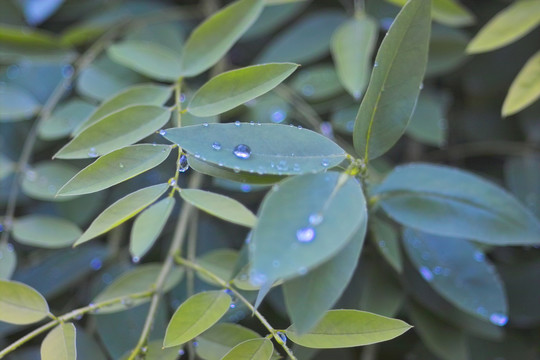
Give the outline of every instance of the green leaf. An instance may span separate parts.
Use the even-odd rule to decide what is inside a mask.
[[[234,274],[235,267],[238,261],[239,256],[237,251],[227,248],[217,249],[207,252],[202,256],[197,258],[197,263],[206,269],[217,275],[222,279],[228,281],[231,279]],[[218,285],[214,280],[201,273],[197,273],[197,276],[202,280],[212,285]]]
[[[104,102],[87,118],[73,131],[73,135],[78,135],[84,130],[104,117],[126,107],[136,105],[152,105],[161,106],[170,98],[172,91],[172,87],[152,84],[144,84],[140,85],[136,85],[123,90]]]
[[[254,227],[257,220],[257,217],[248,209],[242,204],[236,200],[223,195],[197,189],[184,189],[179,193],[183,199],[196,207],[223,220],[247,227]]]
[[[468,53],[479,53],[494,50],[505,46],[521,38],[531,31],[540,24],[540,3],[535,0],[526,0],[514,2],[495,16],[481,29],[468,45],[467,50]]]
[[[42,360],[77,360],[76,335],[76,327],[71,323],[61,323],[48,333],[42,343],[40,352]]]
[[[264,338],[258,338],[247,340],[237,345],[226,354],[221,360],[269,360],[272,356],[274,348],[272,343],[270,339]]]
[[[39,137],[44,140],[56,140],[66,137],[87,118],[96,108],[94,105],[79,99],[71,100],[64,103],[57,108],[46,121],[43,122],[39,128]]]
[[[151,248],[161,233],[174,207],[176,202],[174,197],[168,197],[147,208],[135,219],[131,233],[130,246],[130,252],[133,257],[138,258],[142,258]]]
[[[378,314],[383,316],[392,317],[398,313],[405,299],[405,293],[395,275],[386,265],[381,263],[379,258],[363,257],[359,273],[363,276],[362,283],[360,290],[360,299],[357,307],[362,310]]]
[[[332,258],[303,276],[288,281],[283,285],[283,289],[286,307],[292,323],[294,323],[296,331],[300,334],[304,334],[319,322],[327,311],[335,304],[345,290],[353,275],[363,247],[367,224],[367,217],[365,217],[359,229],[345,247]]]
[[[331,45],[332,54],[338,75],[341,82],[345,88],[355,99],[359,99],[367,85],[372,55],[378,35],[378,27],[376,22],[370,17],[365,14],[361,15],[350,20],[340,26],[333,35]]]
[[[88,194],[106,189],[112,186],[132,178],[161,164],[169,156],[172,147],[167,145],[137,144],[116,150],[101,157],[78,173],[60,188],[57,194],[59,196],[64,196]]]
[[[0,181],[7,177],[13,173],[15,169],[15,163],[12,162],[10,158],[9,158],[3,154],[0,153]]]
[[[285,3],[274,6],[270,6],[269,1],[265,0],[265,6],[262,13],[257,20],[246,32],[243,36],[240,41],[250,41],[261,38],[263,36],[270,35],[275,31],[281,28],[305,9],[308,3],[307,1],[291,1],[289,0]]]
[[[418,163],[396,167],[375,191],[379,197],[382,208],[395,220],[407,226],[437,235],[471,239],[484,243],[495,245],[525,245],[539,244],[540,221],[510,194],[496,185],[472,174],[450,167]]]
[[[515,195],[519,199],[540,219],[540,157],[532,155],[517,158],[513,158],[507,161],[504,166],[505,178],[507,184],[510,189]]]
[[[177,144],[196,158],[220,169],[238,173],[243,172],[250,173],[254,176],[261,175],[294,175],[311,172],[320,172],[337,165],[345,158],[345,152],[337,145],[327,138],[312,131],[289,126],[273,124],[240,124],[228,123],[226,124],[210,124],[168,129],[165,136],[168,140]],[[247,145],[248,149],[237,149],[237,145]],[[237,151],[238,155],[234,154],[235,149],[243,151]]]
[[[414,110],[426,68],[431,22],[429,0],[410,0],[399,13],[382,42],[375,60],[374,66],[369,85],[357,115],[353,136],[356,152],[367,160],[379,157],[391,148],[403,134],[408,124]]]
[[[4,279],[5,280],[10,279],[17,265],[17,257],[12,245],[3,242],[0,246],[0,280]]]
[[[540,98],[540,50],[531,57],[520,71],[511,86],[503,104],[502,113],[503,116],[509,116],[514,114],[529,106],[539,98]]]
[[[497,325],[506,325],[508,308],[502,281],[491,262],[485,258],[485,254],[466,240],[431,235],[410,229],[406,229],[403,234],[404,246],[412,262],[422,276],[432,287],[438,293],[451,303],[464,311],[489,321]]]
[[[211,79],[198,90],[194,95],[187,108],[189,112],[197,116],[202,117],[217,115],[234,108],[271,90],[281,83],[295,71],[299,65],[290,63],[272,63],[268,64],[256,65],[238,69],[223,73]]]
[[[443,97],[427,91],[425,91],[418,97],[418,102],[416,106],[409,125],[406,130],[407,135],[418,141],[426,144],[440,147],[446,143],[447,132],[446,107],[447,100]]]
[[[218,321],[228,310],[232,300],[230,296],[223,291],[210,291],[199,293],[188,298],[176,311],[168,324],[163,345],[165,348],[182,344],[196,337],[208,329]]]
[[[46,317],[50,314],[48,305],[44,297],[34,289],[22,283],[13,281],[6,281],[0,280],[0,321],[15,324],[31,324],[39,321]]]
[[[305,274],[308,270],[321,264],[343,249],[352,236],[366,220],[367,215],[365,202],[361,186],[354,178],[335,172],[304,175],[290,178],[282,182],[267,194],[259,210],[259,221],[253,231],[250,244],[252,266],[251,273],[251,281],[255,286],[273,282],[281,278],[291,278]]]
[[[288,328],[286,332],[288,338],[299,345],[312,348],[339,348],[360,346],[372,344],[384,341],[390,340],[402,334],[412,327],[401,320],[385,317],[367,312],[355,310],[331,310],[326,313],[324,317],[311,332],[304,335],[299,335],[294,328],[294,325]]]
[[[174,81],[178,80],[182,72],[182,65],[178,54],[172,50],[162,45],[152,42],[131,40],[111,45],[106,51],[112,60],[137,72],[154,79],[162,81]]]
[[[82,232],[76,224],[62,218],[44,215],[28,215],[16,219],[13,224],[12,232],[14,237],[19,243],[27,245],[48,248],[57,248],[69,246],[73,244],[78,239]]]
[[[90,226],[75,243],[74,246],[79,245],[100,235],[107,232],[113,228],[130,219],[158,199],[168,188],[168,184],[158,184],[138,190],[118,200],[107,208],[92,222]]]
[[[343,92],[343,88],[336,72],[332,65],[323,64],[321,65],[314,65],[299,72],[290,83],[292,89],[293,89],[311,102],[315,102],[327,100]]]
[[[0,27],[0,43],[6,43],[11,44],[31,46],[50,49],[59,48],[59,41],[55,38],[54,34],[43,30],[27,27],[7,25],[3,23]]]
[[[227,6],[207,19],[194,30],[188,39],[183,50],[181,59],[182,65],[182,75],[189,77],[197,75],[208,69],[220,60],[255,21],[261,13],[264,6],[264,1],[260,0],[239,0]]]
[[[73,199],[74,197],[56,198],[57,191],[70,179],[77,173],[78,169],[65,162],[59,161],[45,161],[37,164],[31,169],[26,171],[22,183],[22,190],[25,195],[35,199],[47,201],[64,201]]]
[[[221,360],[223,356],[235,346],[246,340],[258,338],[259,334],[250,329],[237,324],[229,323],[218,323],[196,338],[198,345],[195,349],[198,356],[206,360]]]
[[[305,65],[321,58],[328,54],[332,35],[336,28],[346,20],[345,16],[342,12],[325,9],[325,10],[313,13],[307,16],[276,36],[255,60],[256,63],[280,62],[285,62],[289,61]]]
[[[475,19],[474,14],[456,0],[433,0],[432,5],[432,16],[435,21],[447,25],[455,27],[460,27],[475,24]],[[397,5],[401,6],[405,4],[407,0],[386,0]]]
[[[127,297],[132,294],[152,291],[161,271],[161,264],[157,263],[152,263],[139,266],[123,274],[93,299],[92,303],[97,303],[121,297]],[[148,297],[135,299],[131,298],[116,304],[95,310],[97,314],[106,314],[126,310],[149,301],[151,297],[147,296]],[[183,268],[173,267],[166,279],[163,288],[163,293],[167,293],[183,279],[184,272]]]
[[[371,238],[375,244],[377,249],[380,253],[395,270],[399,273],[401,273],[403,269],[403,263],[400,250],[398,233],[390,223],[376,217],[370,220],[370,228]]]
[[[124,108],[105,117],[88,127],[57,152],[53,157],[68,159],[90,158],[106,154],[136,142],[151,134],[166,124],[170,117],[170,110],[161,107],[145,105]]]
[[[34,116],[38,111],[41,106],[31,93],[20,87],[12,85],[9,85],[5,84],[0,84],[0,122],[7,122],[25,120]]]
[[[436,24],[432,24],[427,68],[426,71],[426,77],[435,76],[448,73],[461,65],[466,59],[466,55],[465,50],[469,41],[469,36],[465,31]]]

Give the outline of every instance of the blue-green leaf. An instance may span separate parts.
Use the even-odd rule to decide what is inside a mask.
[[[13,237],[20,243],[27,245],[48,248],[56,248],[70,246],[78,239],[82,232],[77,225],[68,220],[62,218],[45,215],[29,215],[15,219],[13,226]]]
[[[0,244],[0,280],[5,279],[5,280],[10,279],[17,265],[17,257],[13,247],[13,245],[4,243],[5,244]]]
[[[31,93],[22,88],[12,85],[0,84],[0,122],[7,122],[25,120],[35,115],[41,106]]]
[[[77,360],[76,335],[76,331],[75,326],[71,323],[61,323],[48,333],[42,343],[40,352],[42,360]]]

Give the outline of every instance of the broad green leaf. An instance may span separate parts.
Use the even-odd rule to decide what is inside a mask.
[[[256,119],[262,123],[281,123],[285,124],[289,123],[292,107],[288,102],[274,92],[270,92],[250,102],[246,103],[246,111],[243,118],[245,122],[253,121],[250,119]]]
[[[433,0],[432,5],[432,16],[434,20],[443,24],[455,27],[460,27],[470,25],[475,22],[475,18],[472,12],[465,7],[457,0]],[[405,4],[407,0],[386,0],[397,5],[401,6]]]
[[[174,207],[176,202],[174,197],[168,197],[147,208],[135,219],[131,233],[130,244],[130,252],[133,257],[138,258],[142,258],[150,249],[160,235]]]
[[[146,105],[141,105],[124,108],[105,117],[88,127],[57,152],[53,157],[68,159],[90,158],[100,156],[134,143],[146,137],[166,124],[170,117],[170,110],[161,107]]]
[[[197,337],[197,341],[198,345],[195,349],[198,356],[206,360],[220,360],[229,351],[234,347],[244,341],[251,339],[258,338],[259,334],[250,329],[237,324],[229,323],[219,323]]]
[[[447,132],[446,107],[446,99],[442,96],[438,96],[425,90],[419,97],[408,127],[406,129],[406,134],[419,142],[434,146],[440,147],[446,143]]]
[[[20,282],[0,280],[0,321],[15,324],[31,324],[41,320],[50,314],[48,305],[44,297],[34,289]]]
[[[122,91],[104,102],[87,118],[73,131],[73,135],[77,135],[91,125],[97,122],[104,117],[125,107],[136,105],[152,105],[161,106],[170,98],[172,91],[172,87],[152,84],[142,84],[133,86]]]
[[[203,255],[197,258],[197,263],[206,269],[217,275],[222,279],[228,281],[231,279],[234,274],[235,267],[239,258],[238,252],[232,249],[226,248],[221,249],[216,249],[206,253]],[[200,279],[212,285],[216,285],[215,281],[201,273],[198,272],[197,275]]]
[[[43,30],[27,27],[7,25],[3,23],[0,27],[0,43],[6,43],[20,45],[32,46],[40,48],[54,49],[60,47],[59,42],[52,33]]]
[[[134,177],[161,164],[168,156],[171,150],[171,146],[167,145],[135,144],[109,153],[99,158],[94,162],[79,172],[59,189],[57,196],[66,196],[87,194],[103,190]]]
[[[293,89],[311,102],[315,102],[327,100],[343,92],[343,88],[341,84],[335,69],[332,65],[324,64],[320,65],[314,65],[308,68],[301,70],[292,80],[290,84],[292,89]]]
[[[78,239],[82,232],[76,224],[62,218],[45,215],[25,215],[27,216],[17,218],[14,222],[12,231],[14,237],[19,243],[32,246],[48,248],[57,248],[69,246],[73,244]]]
[[[310,172],[320,172],[337,165],[345,158],[345,152],[337,145],[327,138],[312,131],[284,125],[272,124],[254,124],[229,123],[225,124],[210,124],[168,129],[165,138],[177,144],[196,158],[217,168],[236,173],[244,172],[250,173],[255,177],[259,175],[295,175]]]
[[[525,0],[514,2],[491,19],[477,34],[468,45],[467,52],[472,53],[479,53],[494,50],[505,46],[521,38],[531,31],[540,24],[540,3],[535,0]]]
[[[137,72],[154,79],[162,81],[177,81],[181,75],[182,67],[180,59],[180,55],[164,46],[156,43],[143,41],[135,41],[131,40],[111,45],[106,51],[112,60]]]
[[[25,120],[35,115],[41,106],[31,93],[20,87],[12,85],[0,84],[0,122],[7,122]]]
[[[66,137],[88,117],[96,108],[94,105],[79,99],[69,100],[61,105],[43,122],[39,128],[39,138],[46,140],[54,140]]]
[[[136,215],[159,198],[168,188],[168,184],[159,184],[141,189],[125,196],[114,203],[107,208],[92,222],[90,226],[75,243],[74,246],[79,245],[100,235],[107,232],[113,228],[128,220]]]
[[[270,339],[264,338],[258,338],[254,339],[247,340],[237,345],[228,352],[221,360],[269,360],[272,356],[274,348],[272,343]]]
[[[408,124],[414,110],[426,68],[431,24],[430,7],[431,0],[410,0],[399,13],[382,42],[376,57],[372,74],[366,93],[358,111],[353,135],[355,151],[367,160],[379,157],[391,148],[403,134]]]
[[[360,98],[368,82],[372,55],[378,35],[378,27],[376,22],[370,17],[365,14],[361,15],[350,20],[345,23],[338,28],[333,35],[331,45],[332,55],[340,81],[348,92],[356,99]]]
[[[168,19],[167,22],[154,22],[145,24],[145,26],[139,27],[126,34],[125,40],[138,41],[142,41],[156,43],[180,54],[184,43],[185,33],[184,24],[174,19]]]
[[[76,335],[76,331],[75,326],[71,323],[61,323],[49,332],[43,341],[41,347],[41,360],[77,360]]]
[[[461,359],[466,360],[470,358],[468,353],[466,337],[462,330],[444,321],[419,305],[413,301],[409,303],[408,312],[415,327],[416,331],[426,346],[435,354],[443,360],[450,360]]]
[[[341,12],[328,9],[313,13],[307,16],[276,36],[255,60],[256,63],[280,62],[293,62],[305,65],[321,58],[328,54],[332,35],[336,28],[346,20],[345,15]]]
[[[189,77],[197,75],[208,69],[220,60],[236,42],[256,20],[262,11],[265,2],[261,0],[238,0],[217,12],[207,19],[194,30],[188,39],[183,50],[181,59],[182,65],[182,75]]]
[[[504,168],[506,182],[509,188],[515,195],[519,199],[540,219],[540,157],[531,155],[517,158],[513,158],[507,161]]]
[[[13,173],[15,169],[15,163],[14,163],[6,156],[0,153],[0,181],[7,177]]]
[[[362,310],[378,314],[383,316],[392,317],[398,313],[405,299],[405,293],[395,275],[385,264],[381,264],[379,258],[363,257],[361,262],[359,272],[363,277],[360,293],[360,299],[358,303],[358,308]]]
[[[168,324],[164,341],[163,346],[168,347],[179,345],[184,343],[196,337],[208,329],[218,321],[228,310],[232,300],[230,296],[223,291],[216,290],[216,291],[201,292],[188,298],[176,311]]]
[[[265,0],[265,6],[261,14],[255,23],[245,32],[240,41],[252,41],[266,35],[270,35],[275,31],[282,27],[304,10],[309,2],[305,1],[294,1],[277,5],[278,6],[270,6],[269,1]]]
[[[6,280],[10,279],[17,265],[17,257],[12,244],[2,243],[4,244],[0,244],[0,280]]]
[[[73,199],[73,197],[57,198],[56,195],[57,191],[70,179],[77,173],[78,169],[65,162],[59,161],[45,161],[37,164],[32,168],[26,171],[22,183],[22,190],[25,195],[35,199],[47,201],[64,201]]]
[[[137,299],[127,298],[130,294],[134,294],[148,291],[152,291],[154,287],[162,268],[161,264],[155,263],[141,265],[125,273],[118,278],[98,295],[94,298],[93,303],[97,303],[126,296],[126,300],[107,307],[101,308],[97,310],[96,314],[105,314],[115,312],[122,311],[149,301],[150,297],[141,298]],[[163,289],[164,294],[169,291],[180,282],[184,274],[183,268],[173,267],[166,279]]]
[[[283,288],[284,296],[288,314],[298,333],[304,334],[319,322],[327,311],[331,308],[342,295],[353,275],[364,243],[367,225],[367,216],[347,245],[329,260],[309,272],[305,275],[291,280],[284,283]]]
[[[242,204],[236,200],[223,195],[197,189],[184,189],[179,193],[183,199],[198,208],[210,214],[229,222],[248,227],[252,227],[256,225],[257,217],[253,213]]]
[[[281,83],[294,72],[299,65],[290,63],[272,63],[268,64],[256,65],[238,69],[223,73],[211,79],[198,90],[194,95],[187,108],[189,112],[197,116],[201,117],[217,115],[234,108],[271,90]]]
[[[296,277],[321,264],[343,249],[354,234],[366,220],[367,215],[365,202],[361,186],[354,178],[335,172],[305,175],[289,178],[273,188],[264,199],[259,211],[259,220],[252,233],[251,248],[252,273],[251,280],[255,286],[274,282],[278,279]]]
[[[386,317],[366,312],[355,310],[331,310],[326,313],[321,321],[317,324],[313,330],[304,335],[299,335],[294,328],[294,324],[286,330],[287,337],[297,344],[303,346],[313,348],[337,348],[361,346],[380,342],[390,340],[402,334],[412,327],[401,320]]]
[[[335,130],[345,134],[353,134],[355,120],[358,110],[358,106],[355,104],[349,106],[338,109],[332,113],[331,118],[331,122]]]
[[[514,114],[529,106],[539,98],[540,98],[540,51],[538,51],[530,58],[521,70],[513,82],[510,88],[503,104],[502,113],[503,116],[509,116]]]
[[[466,55],[465,50],[469,41],[469,35],[463,30],[447,27],[433,23],[432,26],[429,49],[428,62],[426,70],[426,77],[435,76],[448,73],[461,65],[466,59]]]
[[[399,236],[392,224],[376,217],[370,220],[370,227],[371,239],[375,244],[377,249],[380,253],[397,272],[401,274],[403,267],[399,241]]]
[[[484,243],[495,245],[516,245],[539,244],[540,221],[510,194],[496,185],[472,174],[450,167],[418,163],[396,167],[375,191],[380,200],[382,208],[395,220],[407,226],[437,235],[471,239]]]
[[[407,228],[403,234],[404,246],[412,262],[425,280],[444,298],[462,310],[500,326],[506,324],[508,308],[502,281],[491,262],[485,258],[485,254],[466,240],[431,235]]]

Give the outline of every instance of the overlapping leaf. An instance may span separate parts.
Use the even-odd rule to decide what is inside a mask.
[[[518,112],[527,107],[540,98],[540,50],[531,57],[520,71],[511,86],[503,104],[502,113],[503,116],[509,116]]]
[[[15,324],[30,324],[41,320],[49,315],[49,307],[44,297],[34,289],[20,282],[0,280],[0,321]]]
[[[76,331],[75,326],[71,323],[61,323],[49,332],[43,341],[41,347],[41,360],[77,360],[76,335]]]
[[[45,215],[29,215],[15,219],[13,226],[13,237],[20,243],[27,245],[48,248],[56,248],[70,246],[79,238],[82,232],[77,225],[68,220],[62,218]]]

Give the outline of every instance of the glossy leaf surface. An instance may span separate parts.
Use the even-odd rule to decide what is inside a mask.
[[[371,238],[375,244],[377,249],[393,268],[398,272],[402,271],[403,266],[400,249],[398,232],[396,230],[389,222],[376,218],[372,218],[370,221],[370,232]]]
[[[273,349],[273,345],[270,339],[263,338],[253,339],[247,340],[237,345],[226,354],[221,360],[268,360],[272,357]]]
[[[77,360],[76,337],[76,331],[75,326],[71,323],[61,323],[48,333],[42,343],[40,352],[42,360]]]
[[[69,246],[73,244],[78,239],[82,233],[78,226],[70,221],[63,218],[44,215],[28,215],[16,219],[13,225],[13,236],[18,242],[27,245],[48,248],[57,248]]]
[[[219,360],[235,346],[247,340],[258,338],[260,335],[252,330],[237,324],[229,323],[219,323],[214,326],[196,338],[198,345],[195,350],[196,350],[198,356],[206,360]]]
[[[15,324],[30,324],[41,320],[49,314],[49,307],[44,297],[34,289],[20,282],[0,280],[0,321]]]
[[[511,86],[503,104],[502,113],[503,116],[509,116],[518,112],[527,107],[540,98],[540,50],[531,57],[520,71]]]

